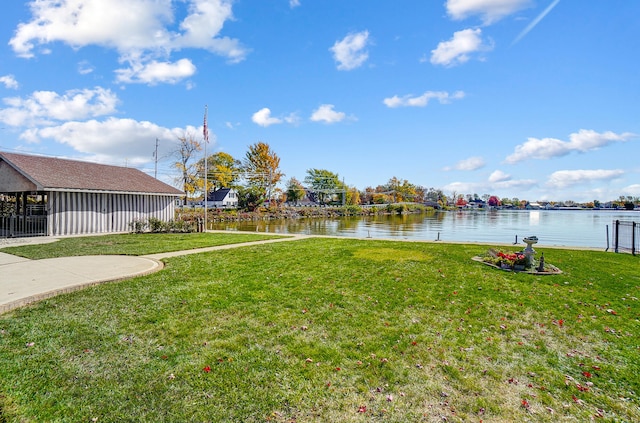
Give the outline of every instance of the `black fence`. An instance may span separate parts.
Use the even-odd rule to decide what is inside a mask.
[[[0,217],[0,238],[24,237],[45,236],[47,235],[47,217],[45,216],[31,215],[33,216],[14,216]]]
[[[615,252],[630,252],[634,255],[640,251],[640,223],[629,221],[625,221],[615,220],[613,223],[613,234],[612,232],[613,247]]]

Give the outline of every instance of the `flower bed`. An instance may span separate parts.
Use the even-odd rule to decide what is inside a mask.
[[[563,271],[548,263],[544,262],[541,269],[539,265],[527,267],[527,262],[525,254],[522,252],[514,252],[490,249],[482,256],[478,256],[471,258],[474,260],[490,266],[496,268],[509,271],[520,272],[543,275],[550,274],[559,274]]]

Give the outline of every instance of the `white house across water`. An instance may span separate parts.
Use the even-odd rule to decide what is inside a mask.
[[[43,236],[55,236],[125,232],[130,230],[130,223],[138,219],[156,218],[165,221],[173,220],[176,198],[182,196],[183,192],[136,169],[71,160],[40,156],[0,152],[0,237]]]

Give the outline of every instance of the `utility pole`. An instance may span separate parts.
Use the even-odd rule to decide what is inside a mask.
[[[208,107],[209,106],[205,105],[205,110],[203,127],[204,149],[204,196],[204,230],[206,233],[207,227],[208,201],[208,166],[207,149],[207,145],[209,141],[208,129],[207,124],[207,117]]]
[[[156,138],[155,149],[154,154],[153,154],[155,161],[154,178],[158,179],[157,178],[157,174],[158,158],[158,138]]]

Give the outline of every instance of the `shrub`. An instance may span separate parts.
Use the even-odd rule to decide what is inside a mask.
[[[150,231],[155,233],[160,232],[166,232],[166,226],[167,226],[165,222],[157,218],[152,217],[148,219],[148,226]]]
[[[148,226],[148,222],[146,220],[142,219],[134,219],[133,221],[129,223],[132,232],[137,233],[141,233],[146,231]]]
[[[362,214],[362,208],[356,205],[347,205],[343,207],[342,206],[342,211],[343,215],[348,216],[356,216]]]
[[[142,219],[136,219],[129,223],[132,232],[137,233],[151,232],[158,233],[189,233],[197,231],[197,220],[183,219],[173,220],[166,222],[156,218],[149,218],[148,220]]]

